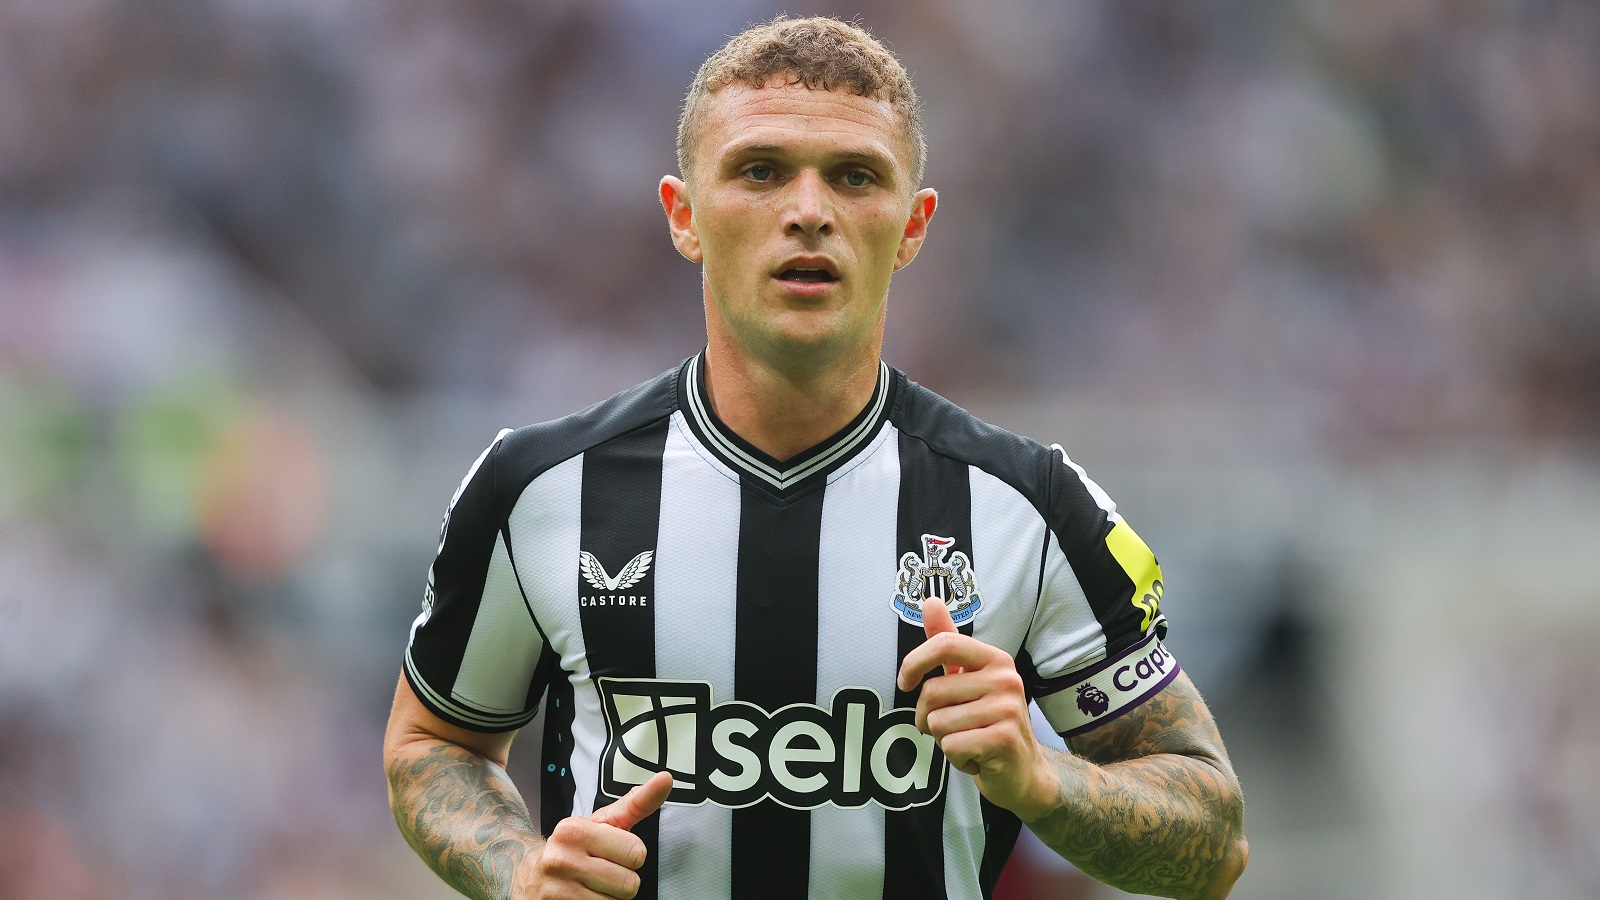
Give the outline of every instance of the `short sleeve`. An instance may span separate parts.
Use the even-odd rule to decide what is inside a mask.
[[[1177,675],[1178,665],[1162,643],[1168,625],[1160,607],[1164,588],[1160,567],[1152,551],[1120,514],[1109,496],[1058,445],[1053,447],[1046,516],[1051,531],[1044,552],[1040,597],[1025,647],[1030,661],[1029,689],[1055,731],[1067,736],[1094,728],[1140,705],[1165,687]]]
[[[505,523],[508,503],[495,481],[496,455],[508,431],[503,431],[471,467],[445,511],[437,554],[429,570],[422,610],[412,626],[405,656],[405,675],[420,700],[438,716],[461,727],[486,733],[520,728],[534,717],[547,680],[545,644],[525,602],[513,564]]]

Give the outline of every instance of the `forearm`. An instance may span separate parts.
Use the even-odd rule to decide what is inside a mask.
[[[1100,765],[1086,759],[1052,750],[1044,751],[1057,785],[1055,801],[1028,824],[1042,841],[1090,876],[1128,892],[1201,900],[1225,897],[1243,868],[1246,854],[1242,826],[1242,801],[1237,782],[1224,763],[1178,754],[1159,754]]]
[[[525,803],[502,767],[467,749],[447,741],[418,739],[393,750],[386,762],[392,812],[406,841],[443,880],[467,896],[484,900],[509,898],[515,873],[525,856],[542,845],[542,838],[530,817]]]

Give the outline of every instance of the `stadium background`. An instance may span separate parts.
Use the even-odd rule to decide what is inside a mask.
[[[1123,0],[875,3],[788,6],[861,17],[907,61],[929,106],[930,180],[944,201],[926,254],[894,282],[888,358],[988,419],[1066,446],[1116,497],[1165,563],[1175,652],[1210,696],[1246,787],[1253,858],[1236,898],[1600,897],[1600,566],[1600,6],[1581,0],[1371,0],[1347,3]],[[450,895],[403,846],[384,805],[379,736],[442,510],[462,471],[499,428],[565,413],[668,367],[702,342],[696,269],[673,255],[653,196],[656,178],[671,170],[675,109],[696,64],[728,34],[779,11],[772,3],[487,0],[0,0],[0,897],[438,898]],[[1026,852],[1006,896],[1115,897]],[[515,767],[527,774],[536,740],[523,741]]]

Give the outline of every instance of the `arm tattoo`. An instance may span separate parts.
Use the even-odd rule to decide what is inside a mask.
[[[484,900],[508,898],[515,874],[526,853],[542,841],[519,794],[502,767],[462,747],[440,741],[414,744],[391,759],[387,767],[394,816],[407,842],[442,879],[467,896]]]
[[[1127,891],[1177,898],[1225,898],[1244,863],[1242,794],[1210,714],[1190,681],[1183,676],[1136,710],[1069,742],[1076,756],[1046,750],[1059,785],[1053,808],[1029,824],[1040,839],[1092,877]]]

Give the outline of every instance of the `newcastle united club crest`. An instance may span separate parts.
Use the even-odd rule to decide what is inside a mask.
[[[919,627],[923,624],[922,604],[925,597],[938,597],[945,601],[957,627],[968,622],[977,614],[982,604],[969,557],[963,551],[949,552],[955,539],[926,533],[922,537],[923,553],[921,558],[910,552],[904,554],[900,561],[896,591],[891,605],[903,621]]]

